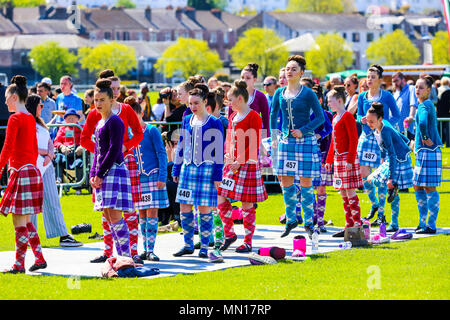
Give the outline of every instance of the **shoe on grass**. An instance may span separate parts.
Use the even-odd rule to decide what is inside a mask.
[[[151,261],[160,261],[160,258],[157,256],[152,252],[148,252],[146,256],[146,260]]]
[[[425,228],[417,230],[416,233],[417,234],[434,234],[436,233],[436,229],[433,229],[428,226],[425,227]]]
[[[272,264],[277,264],[277,261],[273,258],[269,256],[262,256],[258,254],[251,252],[248,257],[251,264],[254,265],[264,265],[269,264],[274,265]]]
[[[382,218],[378,217],[372,224],[371,222],[371,227],[374,227],[382,225],[380,224],[382,223],[387,224],[385,217],[385,216],[380,217]]]
[[[29,269],[30,272],[36,271],[41,269],[45,269],[47,267],[47,263],[45,261],[44,263],[38,264],[36,264],[36,263],[32,265]]]
[[[76,240],[75,240],[73,236],[68,234],[68,235],[61,237],[60,238],[60,246],[63,247],[78,247],[83,246],[83,243]]]
[[[132,258],[134,262],[134,263],[139,264],[144,264],[143,259],[141,259],[140,255],[136,255]]]
[[[368,216],[366,218],[367,220],[371,220],[375,215],[375,214],[378,210],[378,207],[371,207],[371,209]]]
[[[286,224],[284,232],[282,233],[280,237],[282,238],[288,236],[292,229],[293,229],[297,227],[298,225],[298,221],[296,221],[292,223],[288,223]]]
[[[214,263],[219,263],[224,261],[223,257],[220,250],[218,249],[214,249],[213,251],[209,253],[209,262]]]
[[[182,249],[177,252],[173,254],[173,256],[178,257],[189,254],[193,254],[194,253],[194,249],[190,249],[190,248],[183,247]]]
[[[220,251],[224,251],[228,249],[230,245],[236,241],[237,239],[237,235],[235,235],[229,238],[225,238],[223,245],[220,247]]]
[[[89,261],[92,263],[104,263],[109,257],[103,254],[103,255],[97,257]]]
[[[247,253],[252,252],[252,246],[244,242],[242,245],[236,248],[235,252],[240,253]]]
[[[392,223],[386,230],[386,232],[395,232],[399,230],[399,228],[394,226],[392,226]]]
[[[339,238],[343,237],[341,238],[343,238],[345,234],[345,228],[344,230],[337,232],[332,235],[332,237]]]

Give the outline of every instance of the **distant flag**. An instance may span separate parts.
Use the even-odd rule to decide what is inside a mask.
[[[450,1],[448,0],[443,0],[443,6],[444,16],[446,21],[447,29],[449,36],[449,40],[450,38]],[[450,45],[449,47],[449,58],[450,56]]]

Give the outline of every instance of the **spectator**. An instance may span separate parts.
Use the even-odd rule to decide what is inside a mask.
[[[441,85],[438,89],[437,115],[438,118],[450,118],[450,78],[444,76],[441,80]],[[442,140],[446,143],[447,147],[450,146],[450,129],[448,121],[437,122],[442,131]]]
[[[436,83],[433,83],[430,93],[429,98],[433,103],[435,105],[436,105],[438,101]],[[425,73],[421,73],[420,76],[421,79],[425,78],[428,75]]]
[[[71,76],[63,76],[60,80],[61,93],[57,96],[56,100],[57,110],[62,110],[66,111],[69,109],[75,109],[80,116],[80,122],[83,122],[85,119],[83,112],[83,103],[81,98],[77,95],[72,92],[73,88],[73,82]],[[56,120],[58,124],[59,123],[63,123],[63,119],[60,117]]]
[[[181,122],[183,118],[183,114],[187,107],[181,103],[177,97],[177,91],[168,87],[163,89],[162,89],[160,93],[160,97],[165,106],[164,117],[164,121],[169,122]]]
[[[272,76],[269,76],[264,79],[263,85],[266,92],[266,97],[268,101],[269,106],[269,110],[270,110],[272,102],[272,99],[275,92],[278,87],[277,79],[276,78]]]
[[[392,82],[395,88],[393,95],[396,101],[398,108],[400,112],[400,120],[398,124],[399,131],[403,133],[407,130],[407,136],[410,140],[414,140],[414,119],[418,103],[417,98],[415,94],[415,88],[407,84],[404,74],[400,72],[396,72],[392,77]],[[406,130],[404,122],[405,120],[408,124],[408,128]]]
[[[354,115],[355,119],[357,118],[357,112],[358,104],[357,106],[358,96],[358,82],[359,82],[356,74],[352,74],[344,80],[344,86],[346,94],[345,106],[345,110],[346,110]],[[358,137],[359,137],[362,131],[362,127],[360,123],[356,122],[357,126]]]
[[[136,99],[137,99],[137,95],[136,91],[132,89],[128,89],[127,92],[127,96],[131,96],[135,98]]]
[[[127,90],[126,86],[122,85],[120,87],[120,92],[118,98],[115,100],[118,102],[123,103],[125,99],[127,96],[126,94]]]
[[[145,121],[150,121],[155,118],[154,114],[153,114],[151,106],[150,99],[148,95],[149,89],[148,84],[145,82],[140,84],[140,95],[139,95],[137,100],[138,102],[141,106],[144,114],[143,119]]]
[[[369,90],[368,83],[367,85],[367,80],[366,78],[362,78],[359,82],[359,93],[361,93]]]
[[[212,90],[219,86],[219,83],[217,78],[216,77],[213,77],[209,78],[208,82],[208,86],[209,90]]]
[[[438,89],[438,100],[439,100],[444,92],[450,89],[450,78],[446,76],[443,76],[441,80],[441,85]]]
[[[95,108],[94,101],[94,89],[89,89],[85,91],[84,98],[84,103],[86,106],[85,115],[87,116],[91,110]]]
[[[43,104],[43,108],[41,113],[41,117],[46,124],[50,122],[52,120],[53,116],[52,111],[56,110],[56,104],[54,100],[49,97],[49,93],[51,92],[51,88],[49,84],[45,82],[42,82],[37,85],[37,94],[41,97],[41,101]]]
[[[153,113],[155,116],[155,120],[158,121],[162,121],[163,115],[164,115],[165,105],[160,97],[158,97],[157,102],[157,103],[153,105],[152,109]]]

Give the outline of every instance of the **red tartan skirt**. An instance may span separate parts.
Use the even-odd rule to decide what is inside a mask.
[[[20,215],[38,214],[42,212],[43,196],[43,181],[39,170],[33,165],[29,164],[22,167],[18,170],[14,168],[10,168],[10,175],[8,180],[8,184],[5,190],[4,195],[0,203],[0,211],[5,217],[10,213]]]
[[[225,165],[223,172],[223,179],[218,191],[218,195],[230,199],[243,202],[249,202],[251,203],[262,202],[266,200],[268,196],[264,184],[259,164],[243,164],[236,173],[232,173],[229,169],[229,165]]]
[[[346,164],[347,154],[340,155],[336,154],[334,156],[334,168],[333,187],[340,190],[353,189],[357,189],[363,186],[362,179],[360,171],[360,167],[357,155],[350,171],[345,170]]]
[[[141,188],[138,168],[137,165],[135,158],[133,155],[127,155],[125,158],[125,164],[129,172],[130,176],[131,184],[132,198],[135,209],[139,209],[139,207],[141,199]]]

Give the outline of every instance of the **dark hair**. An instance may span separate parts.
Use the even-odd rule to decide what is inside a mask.
[[[245,67],[244,67],[243,71],[247,71],[251,72],[254,78],[257,78],[257,72],[259,68],[259,65],[255,63],[250,63]]]
[[[172,98],[172,92],[170,87],[165,87],[167,88],[163,88],[159,93],[159,97],[162,99],[167,99],[167,97],[170,101]]]
[[[383,105],[381,102],[375,102],[373,103],[372,103],[370,108],[368,109],[368,113],[376,114],[377,115],[377,119],[382,118],[384,118],[384,114]]]
[[[225,91],[221,86],[214,88],[213,93],[215,94],[215,98],[216,104],[221,110],[224,104],[225,92]]]
[[[190,90],[189,93],[190,96],[198,96],[203,100],[208,99],[209,89],[206,84],[201,83],[197,83],[194,87],[194,89]]]
[[[313,80],[309,77],[302,77],[300,81],[305,85],[310,88],[313,88],[314,84],[315,84]]]
[[[110,69],[105,69],[99,73],[99,79],[109,79],[111,81],[120,81],[120,79],[116,76],[115,75],[114,71]]]
[[[368,71],[376,72],[378,75],[379,79],[383,78],[382,77],[383,72],[384,70],[381,66],[377,64],[374,64],[369,67]]]
[[[337,99],[342,99],[343,102],[345,102],[346,98],[345,87],[341,85],[336,85],[329,91],[328,95]]]
[[[214,112],[216,108],[216,95],[215,93],[210,91],[207,96],[207,103],[206,105],[211,107],[211,111]]]
[[[405,76],[402,72],[398,71],[399,72],[395,72],[392,76],[392,78],[397,77],[399,77],[401,79],[405,79]]]
[[[106,93],[110,99],[113,99],[113,91],[111,88],[111,80],[107,79],[98,79],[95,85],[96,86],[95,91],[95,92]]]
[[[432,87],[434,83],[434,79],[429,75],[424,75],[419,78],[424,80],[427,87],[427,88],[431,88]]]
[[[141,106],[136,100],[133,96],[127,96],[129,97],[125,98],[124,103],[130,105],[131,107],[138,115],[141,114],[142,110],[142,108]]]
[[[359,82],[358,78],[356,73],[353,73],[353,74],[347,77],[347,79],[349,79],[354,85],[358,86]]]
[[[39,95],[35,94],[31,94],[26,98],[25,105],[26,108],[29,113],[32,114],[38,124],[47,129],[48,129],[42,118],[37,116],[37,109],[38,107],[41,103],[41,99]]]
[[[90,97],[93,97],[94,93],[94,89],[89,89],[87,90],[86,90],[85,94]]]
[[[229,90],[229,93],[234,95],[236,97],[241,96],[243,97],[245,102],[247,103],[249,98],[249,94],[247,90],[247,85],[245,81],[241,80],[235,80],[232,86]]]
[[[179,87],[183,88],[186,92],[188,92],[193,89],[197,83],[202,83],[200,78],[199,77],[191,76],[187,80],[180,84]]]
[[[305,58],[303,56],[299,55],[293,55],[288,58],[288,62],[293,61],[297,62],[301,69],[302,70],[304,71],[305,70],[306,62]]]
[[[27,80],[25,76],[19,75],[17,75],[11,78],[10,84],[7,89],[7,92],[11,94],[17,94],[18,97],[20,102],[25,102],[28,96],[27,84]]]
[[[48,83],[44,82],[41,82],[37,84],[37,88],[43,87],[44,88],[50,92],[51,91],[51,87]]]
[[[322,88],[319,84],[315,84],[312,88],[312,89],[316,95],[318,99],[323,99],[323,92]]]

